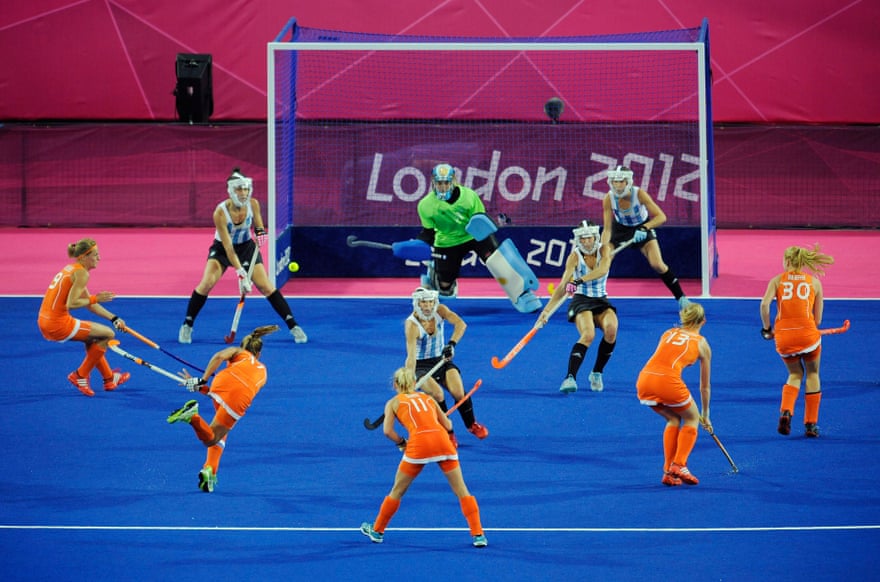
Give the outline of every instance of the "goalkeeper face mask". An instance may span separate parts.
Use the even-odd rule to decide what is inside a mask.
[[[239,208],[243,208],[248,204],[253,192],[252,179],[245,176],[235,171],[227,181],[227,188],[230,198],[235,206]]]
[[[633,181],[633,171],[624,166],[617,166],[615,169],[608,172],[608,183],[613,194],[618,198],[623,198],[630,194]]]
[[[454,184],[453,180],[454,176],[454,168],[448,164],[438,164],[432,171],[432,183],[434,192],[437,198],[442,201],[448,201],[451,197]]]

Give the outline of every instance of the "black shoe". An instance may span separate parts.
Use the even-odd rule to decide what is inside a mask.
[[[778,427],[777,429],[779,434],[785,435],[789,435],[791,430],[791,412],[786,410],[782,412],[782,413],[779,419]]]
[[[805,436],[807,437],[814,438],[819,436],[819,431],[818,426],[814,423],[805,423]]]

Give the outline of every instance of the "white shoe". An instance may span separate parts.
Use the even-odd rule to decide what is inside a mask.
[[[572,393],[577,391],[577,384],[575,379],[572,375],[568,375],[564,380],[559,388],[560,392],[565,393]]]
[[[295,343],[305,343],[309,340],[304,330],[299,326],[297,325],[290,329],[290,332],[294,339]]]
[[[193,339],[191,339],[193,327],[186,324],[182,324],[179,330],[178,342],[182,344],[191,344]]]
[[[597,392],[602,392],[604,388],[603,379],[602,373],[595,372],[591,372],[589,376],[590,386],[592,391]]]

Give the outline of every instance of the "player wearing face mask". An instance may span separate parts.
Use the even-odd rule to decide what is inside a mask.
[[[418,212],[423,229],[418,238],[432,246],[438,257],[431,262],[427,274],[422,277],[422,285],[438,291],[440,296],[453,297],[457,295],[457,284],[462,261],[469,252],[474,251],[503,289],[518,311],[528,313],[540,309],[541,303],[534,292],[539,286],[538,280],[511,240],[507,239],[499,245],[494,235],[498,227],[487,215],[482,201],[474,190],[458,184],[453,166],[444,163],[434,167],[432,171],[432,190],[418,203]]]

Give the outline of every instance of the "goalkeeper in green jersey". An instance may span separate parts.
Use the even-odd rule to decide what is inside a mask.
[[[487,216],[483,203],[475,191],[459,184],[455,177],[455,170],[451,165],[442,163],[432,169],[432,189],[418,204],[418,212],[423,229],[418,238],[432,246],[437,257],[429,264],[427,274],[422,276],[422,286],[439,291],[440,296],[453,297],[457,295],[457,283],[462,261],[469,252],[474,251],[503,289],[518,311],[528,313],[541,309],[541,302],[533,292],[539,288],[538,280],[511,240],[507,239],[499,245],[494,235],[497,229],[493,220]]]

